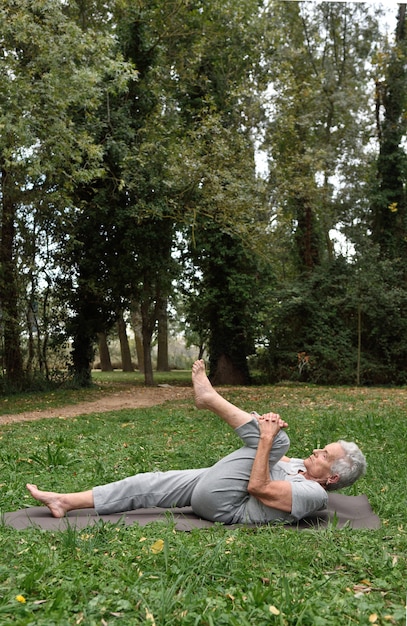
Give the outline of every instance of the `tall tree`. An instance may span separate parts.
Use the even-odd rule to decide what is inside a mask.
[[[4,158],[1,169],[1,184],[2,214],[0,238],[0,297],[3,321],[4,347],[4,358],[3,367],[9,380],[17,387],[21,386],[24,376],[23,361],[20,342],[20,334],[18,308],[18,294],[16,262],[14,250],[15,236],[16,197],[17,185],[12,173],[7,167]]]
[[[293,251],[292,262],[297,271],[311,271],[325,258],[332,258],[333,246],[328,233],[342,218],[339,200],[342,188],[354,181],[349,177],[363,158],[363,150],[369,137],[369,76],[367,63],[377,37],[377,25],[366,6],[353,3],[322,3],[318,4],[277,2],[270,5],[268,16],[274,26],[270,30],[269,75],[270,79],[269,102],[270,121],[268,125],[264,147],[269,151],[270,187],[270,198],[275,214],[274,230]]]
[[[372,237],[380,246],[386,256],[392,258],[402,258],[405,265],[407,258],[407,158],[405,148],[407,121],[407,29],[406,4],[399,4],[395,40],[390,49],[378,58],[384,75],[376,77],[376,109],[377,131],[379,143],[379,155],[377,161],[375,192],[372,205]]]
[[[351,3],[325,3],[318,4],[304,3],[272,3],[269,16],[276,26],[271,30],[270,51],[270,89],[269,102],[270,120],[264,146],[269,150],[270,200],[275,215],[271,230],[280,264],[281,290],[270,343],[271,360],[277,370],[283,363],[295,368],[299,353],[319,355],[319,376],[324,368],[335,370],[329,360],[329,355],[337,354],[337,362],[345,363],[344,356],[339,357],[339,351],[351,353],[353,349],[345,319],[342,337],[337,326],[330,327],[332,321],[325,305],[330,280],[335,290],[335,270],[346,276],[346,270],[336,258],[329,232],[343,221],[352,222],[355,218],[355,207],[360,207],[366,194],[366,150],[372,131],[370,76],[369,61],[379,38],[377,16],[368,6]],[[282,254],[284,245],[292,255]],[[336,340],[337,350],[331,349]],[[360,175],[364,168],[364,180]]]
[[[202,319],[209,330],[207,345],[209,356],[209,374],[214,384],[248,384],[250,380],[247,357],[255,352],[254,342],[259,323],[259,297],[266,284],[272,281],[271,267],[260,260],[250,248],[244,246],[240,239],[218,229],[215,224],[206,226],[196,232],[196,245],[191,251],[191,257],[194,262],[193,268],[199,267],[200,273],[193,272],[189,279],[189,293],[187,308],[188,312],[187,319],[192,329],[200,335]]]
[[[100,154],[89,134],[82,128],[74,127],[71,111],[80,108],[90,114],[100,95],[99,63],[113,59],[108,50],[111,43],[93,33],[85,34],[65,17],[64,6],[59,3],[44,4],[26,0],[4,1],[0,9],[1,55],[0,84],[0,112],[1,118],[0,163],[2,170],[2,196],[1,253],[3,264],[3,276],[0,282],[0,294],[4,317],[8,322],[3,331],[5,345],[14,347],[7,357],[6,375],[19,382],[22,366],[18,349],[19,329],[17,325],[16,306],[19,296],[15,280],[17,263],[20,252],[14,229],[19,208],[31,205],[41,221],[52,220],[55,232],[60,213],[66,213],[72,188],[85,177],[95,173]]]
[[[96,187],[92,182],[88,215],[95,215],[94,233],[99,233],[98,214],[93,207],[108,205],[115,216],[114,223],[123,246],[116,250],[115,262],[124,270],[116,275],[115,287],[111,284],[110,293],[121,288],[121,296],[139,302],[143,321],[144,364],[146,384],[152,384],[151,349],[152,335],[156,328],[159,302],[168,297],[174,275],[171,251],[173,224],[176,220],[182,226],[194,221],[197,211],[220,224],[247,238],[247,229],[238,227],[243,215],[248,223],[248,215],[255,203],[254,195],[258,190],[254,176],[252,124],[246,91],[259,59],[253,61],[248,54],[241,58],[241,44],[253,51],[254,34],[260,32],[257,1],[249,0],[237,9],[233,2],[221,7],[218,1],[200,6],[157,0],[152,3],[129,4],[115,13],[118,23],[116,31],[123,55],[134,64],[138,72],[138,80],[129,83],[127,94],[109,99],[109,122],[104,163],[109,174],[95,197]],[[222,9],[222,19],[219,24],[212,18]],[[224,50],[221,44],[225,36],[228,44]],[[191,62],[185,64],[186,54]]]
[[[81,339],[73,344],[88,358],[98,324],[108,322],[103,318],[115,309],[129,307],[131,302],[139,302],[143,321],[144,367],[146,384],[152,384],[151,346],[153,333],[156,327],[156,305],[159,288],[162,298],[168,294],[170,288],[164,286],[170,264],[171,238],[168,244],[167,225],[172,229],[163,182],[168,156],[168,138],[171,119],[162,104],[170,97],[163,88],[162,76],[170,70],[163,62],[165,47],[159,25],[163,24],[164,34],[169,32],[162,13],[170,16],[173,3],[165,7],[162,1],[148,4],[117,3],[114,8],[115,31],[118,47],[125,61],[136,68],[137,81],[133,75],[126,83],[126,90],[108,89],[106,102],[99,107],[97,123],[88,129],[103,148],[103,163],[105,176],[96,181],[91,179],[81,189],[77,189],[77,204],[82,207],[73,238],[76,242],[72,259],[77,275],[85,277],[81,284],[88,289],[90,301],[101,300],[95,291],[104,286],[105,309],[99,322],[94,315],[85,340],[77,323],[74,330]],[[85,293],[80,299],[76,299],[76,319],[81,320],[81,306],[86,306]],[[98,277],[96,284],[85,268],[92,264],[94,275]],[[75,251],[79,245],[81,256]],[[112,80],[107,73],[106,80]]]
[[[261,3],[250,0],[238,3],[226,2],[215,2],[203,3],[191,9],[189,20],[191,27],[178,45],[194,52],[187,66],[182,60],[186,55],[177,54],[177,84],[182,123],[185,130],[182,155],[189,168],[184,177],[183,209],[189,223],[190,253],[203,280],[194,282],[197,289],[188,306],[190,313],[200,305],[202,310],[195,321],[188,317],[192,327],[201,334],[203,324],[207,325],[209,337],[210,375],[215,382],[231,383],[248,382],[247,356],[252,352],[252,331],[247,314],[251,288],[255,291],[255,254],[250,264],[246,256],[249,240],[259,224],[254,224],[258,215],[264,225],[264,212],[261,207],[260,186],[255,174],[254,147],[255,128],[259,121],[260,110],[256,99],[263,70],[261,64],[261,44],[263,33],[260,12]]]

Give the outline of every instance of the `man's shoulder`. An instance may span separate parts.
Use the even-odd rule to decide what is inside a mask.
[[[297,458],[281,457],[280,462],[283,468],[286,469],[287,473],[293,473],[295,474],[301,471],[305,471],[303,459]]]
[[[318,482],[311,480],[299,475],[299,478],[292,482],[292,498],[293,502],[292,513],[297,519],[300,519],[322,509],[326,508],[328,500],[328,496],[326,491]]]

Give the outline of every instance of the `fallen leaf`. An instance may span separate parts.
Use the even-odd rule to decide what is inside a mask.
[[[152,626],[155,626],[155,621],[152,613],[146,608],[146,619],[152,622]]]
[[[151,551],[155,554],[156,554],[162,551],[164,547],[164,542],[162,539],[158,539],[151,547]]]

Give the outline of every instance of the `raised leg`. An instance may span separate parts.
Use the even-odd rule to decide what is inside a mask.
[[[204,360],[197,360],[192,367],[192,377],[195,399],[196,408],[209,410],[216,414],[233,428],[235,429],[252,420],[254,416],[240,409],[222,397],[212,386],[206,375]]]

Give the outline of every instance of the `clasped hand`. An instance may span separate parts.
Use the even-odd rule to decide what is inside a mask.
[[[260,431],[261,435],[265,438],[269,438],[273,439],[277,434],[281,428],[288,428],[288,423],[281,419],[280,415],[272,412],[257,417],[259,424]]]

